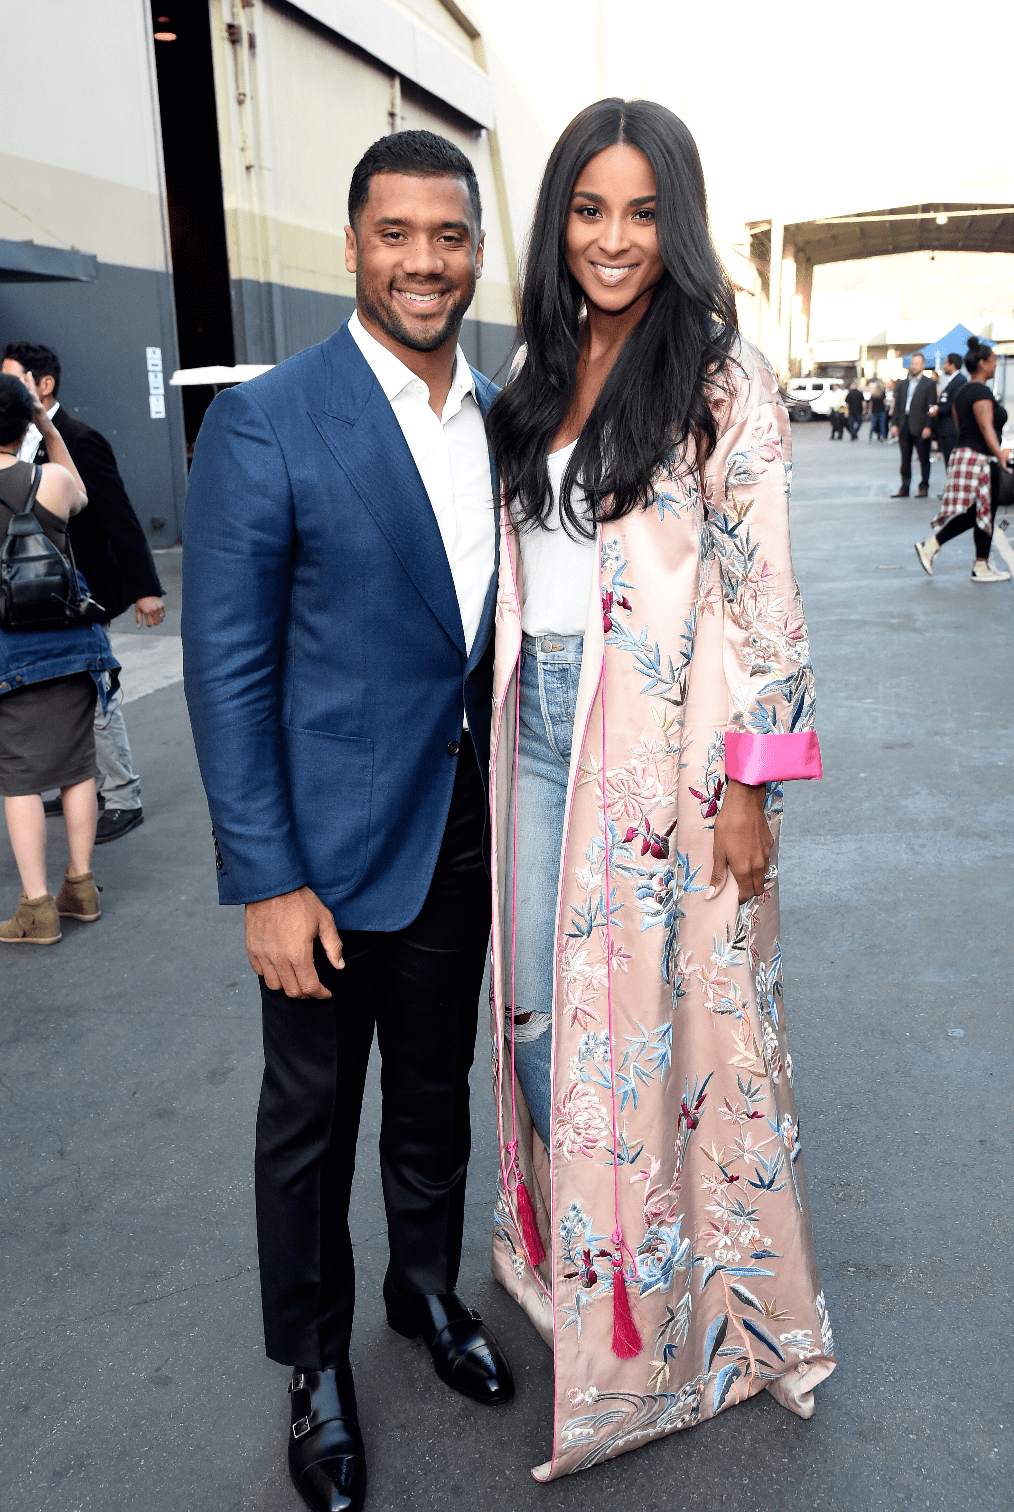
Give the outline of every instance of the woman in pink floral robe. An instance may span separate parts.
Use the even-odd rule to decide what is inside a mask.
[[[790,557],[788,518],[789,425],[776,380],[763,358],[732,331],[725,363],[710,361],[703,389],[713,422],[710,447],[697,424],[652,472],[647,507],[598,512],[561,844],[552,996],[551,1128],[547,1147],[535,1132],[512,1060],[512,982],[515,960],[512,788],[516,772],[524,575],[516,509],[504,510],[494,685],[492,792],[494,917],[492,991],[493,1069],[499,1109],[502,1178],[496,1210],[492,1268],[555,1352],[556,1400],[551,1457],[532,1474],[544,1480],[571,1473],[714,1415],[765,1388],[801,1417],[813,1412],[813,1388],[834,1369],[831,1328],[813,1249],[783,1005],[776,862],[784,780],[819,774],[807,633]],[[711,888],[716,824],[729,779],[765,792],[764,810],[774,844],[758,895],[739,902],[735,880]],[[657,138],[675,118],[646,102],[604,101],[584,112],[567,132],[642,147],[659,181],[659,237],[669,275],[672,243],[661,208],[673,180]],[[636,265],[638,228],[629,251],[593,251],[615,283]],[[491,426],[498,462],[509,445]]]

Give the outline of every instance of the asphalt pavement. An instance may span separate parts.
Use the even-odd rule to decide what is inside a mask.
[[[380,1291],[387,1246],[378,1168],[379,1084],[372,1066],[351,1220],[360,1282],[353,1356],[370,1467],[369,1512],[479,1507],[497,1512],[598,1507],[747,1512],[1011,1506],[1014,1389],[999,1353],[1011,1315],[1011,754],[1014,587],[972,585],[970,536],[946,547],[930,580],[913,554],[934,501],[895,501],[897,447],[836,442],[821,422],[795,427],[794,554],[811,624],[825,779],[788,792],[781,867],[787,1013],[816,1236],[840,1363],[805,1423],[764,1394],[704,1425],[563,1482],[536,1485],[527,1472],[549,1456],[552,1406],[551,1355],[489,1273],[489,1217],[496,1167],[485,1026],[477,1048],[466,1246],[460,1288],[508,1347],[519,1385],[514,1403],[492,1414],[437,1382],[426,1352],[385,1327]],[[157,657],[136,638],[127,722],[143,784],[144,825],[94,855],[105,911],[98,925],[65,924],[63,943],[51,950],[5,949],[0,960],[0,1503],[11,1512],[294,1512],[300,1505],[285,1476],[286,1373],[262,1355],[252,1193],[253,1128],[261,1065],[257,992],[242,949],[240,911],[217,907],[210,827],[175,665],[180,556],[161,554],[171,612]],[[7,838],[0,839],[0,903],[12,912],[19,888]],[[60,822],[50,820],[51,888],[66,861]]]

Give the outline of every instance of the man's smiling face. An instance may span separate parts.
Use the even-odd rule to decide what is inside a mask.
[[[433,351],[450,342],[456,342],[462,319],[474,296],[476,281],[482,271],[483,235],[477,225],[467,187],[462,180],[447,176],[425,176],[383,172],[373,175],[368,196],[354,227],[346,227],[346,267],[356,275],[357,307],[362,323],[379,339],[423,352]]]

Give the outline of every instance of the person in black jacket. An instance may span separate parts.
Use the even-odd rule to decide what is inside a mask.
[[[83,573],[91,594],[108,612],[107,624],[134,603],[137,626],[160,624],[165,615],[162,587],[144,532],[129,500],[110,445],[99,432],[61,407],[58,400],[61,370],[57,354],[43,345],[18,340],[4,347],[2,371],[23,379],[30,373],[44,405],[84,481],[90,507],[74,518],[68,532],[77,567]],[[96,845],[123,835],[143,822],[139,776],[135,773],[118,688],[111,696],[105,710],[98,704],[95,723],[96,756],[101,775],[100,791],[105,807],[97,825]],[[49,459],[40,432],[31,425],[20,452],[20,460],[43,464]],[[50,810],[59,812],[60,802],[56,799]]]
[[[920,484],[916,496],[922,498],[928,496],[930,475],[930,440],[932,433],[930,408],[936,403],[937,394],[935,382],[924,374],[925,360],[921,352],[911,355],[908,377],[897,383],[891,419],[892,434],[898,438],[901,464],[901,483],[899,489],[891,498],[908,498],[910,490],[913,448],[918,452],[921,471]]]
[[[857,441],[862,420],[864,405],[864,397],[857,384],[854,380],[846,393],[847,425],[852,442]]]
[[[940,392],[936,406],[932,406],[929,412],[934,418],[935,438],[947,469],[951,452],[957,444],[957,430],[953,416],[954,401],[961,389],[968,380],[962,371],[962,357],[954,352],[946,356],[943,366],[946,380]]]

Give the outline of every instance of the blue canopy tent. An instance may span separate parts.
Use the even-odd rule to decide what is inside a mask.
[[[947,355],[952,352],[958,353],[963,359],[968,339],[974,333],[960,322],[950,331],[936,340],[928,343],[919,350],[924,357],[927,368],[932,368],[942,375],[942,364]],[[903,365],[907,370],[913,353],[903,359]],[[978,338],[986,345],[993,345],[987,338]]]

